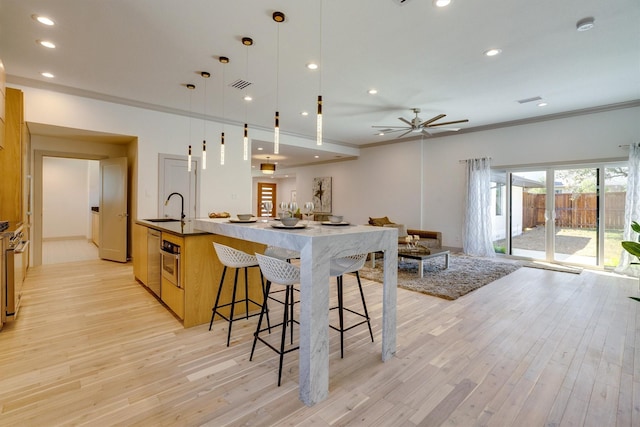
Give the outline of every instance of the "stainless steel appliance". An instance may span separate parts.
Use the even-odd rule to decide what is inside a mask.
[[[15,319],[19,309],[22,292],[22,288],[27,262],[29,241],[22,240],[24,236],[22,223],[10,223],[9,227],[3,232],[5,237],[6,245],[3,253],[5,288],[5,302],[3,309],[7,319]]]
[[[161,257],[160,252],[161,232],[150,228],[148,228],[147,235],[147,272],[148,276],[147,281],[147,286],[157,297],[161,298]]]
[[[162,277],[166,279],[170,283],[179,288],[181,288],[180,277],[180,246],[166,240],[162,240],[160,249],[161,259],[161,271]]]

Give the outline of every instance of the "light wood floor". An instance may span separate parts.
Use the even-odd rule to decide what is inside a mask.
[[[385,363],[380,362],[381,284],[365,281],[365,291],[373,319],[375,343],[371,343],[366,328],[356,328],[347,335],[345,359],[340,360],[338,335],[331,331],[330,394],[327,400],[308,408],[298,400],[297,353],[286,355],[282,387],[277,387],[277,355],[260,345],[252,362],[248,361],[255,318],[235,324],[231,347],[225,347],[226,325],[220,321],[210,333],[207,324],[185,330],[177,320],[132,278],[132,266],[99,260],[42,266],[29,271],[23,304],[17,321],[6,326],[0,334],[0,426],[106,425],[177,426],[269,425],[360,426],[640,426],[640,303],[627,297],[638,296],[638,280],[585,271],[580,275],[524,268],[453,302],[399,289],[397,357]],[[345,288],[354,291],[354,278],[345,278]],[[356,301],[357,294],[348,293],[347,302]]]
[[[94,244],[86,239],[66,239],[64,240],[46,240],[42,242],[42,264],[54,264],[81,261],[95,260],[99,259],[98,247]]]

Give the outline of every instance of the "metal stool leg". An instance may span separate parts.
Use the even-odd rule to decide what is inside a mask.
[[[357,271],[355,272],[359,287],[359,289],[363,306],[364,312],[368,327],[370,333],[371,341],[374,342],[374,339],[370,322],[370,317],[369,317],[362,286],[359,274],[359,272]]]
[[[230,338],[232,329],[232,325],[234,320],[235,302],[236,299],[237,287],[238,270],[236,267],[235,273],[231,304],[229,322],[228,330],[227,347],[229,346],[230,342]]]
[[[228,267],[224,266],[222,275],[215,301],[214,305],[212,309],[212,315],[209,327],[209,331],[211,331],[213,322],[217,311],[218,306],[222,288],[227,268]]]

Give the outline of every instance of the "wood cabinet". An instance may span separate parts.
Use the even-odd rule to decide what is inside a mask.
[[[5,118],[6,86],[6,74],[5,70],[4,65],[0,58],[0,149],[4,149],[5,129]]]
[[[11,88],[6,88],[4,147],[0,152],[0,169],[2,173],[2,184],[0,188],[0,219],[18,222],[25,222],[23,207],[23,184],[26,179],[24,172],[22,138],[23,128],[23,91]]]
[[[146,286],[148,283],[148,265],[147,232],[148,228],[139,224],[133,224],[132,241],[133,265],[134,277]]]
[[[158,227],[162,232],[162,239],[181,246],[180,275],[181,288],[177,288],[163,277],[161,283],[161,299],[183,322],[185,328],[210,322],[211,311],[218,288],[223,268],[215,253],[212,242],[217,242],[250,253],[264,253],[265,245],[224,236],[212,234],[178,235],[167,232]],[[133,252],[134,276],[141,281],[146,267],[146,257],[143,253],[146,249],[146,227],[135,223],[133,234]],[[251,299],[261,302],[263,297],[260,272],[258,268],[250,268],[249,273],[249,294]],[[231,300],[234,274],[228,272],[225,278],[225,282],[221,300],[226,302]],[[244,295],[244,274],[239,274],[238,299]],[[244,305],[236,305],[236,314],[244,313]],[[253,311],[258,309],[254,306],[249,306]]]
[[[100,243],[100,217],[99,212],[93,211],[92,212],[92,218],[91,235],[92,241],[95,245],[99,247]]]

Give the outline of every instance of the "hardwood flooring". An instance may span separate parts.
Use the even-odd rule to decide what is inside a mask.
[[[133,278],[131,265],[98,260],[42,266],[29,270],[22,307],[17,320],[0,331],[0,426],[88,425],[193,426],[290,425],[345,426],[640,426],[640,303],[628,297],[638,297],[638,280],[586,270],[580,275],[524,268],[452,302],[398,288],[398,345],[396,357],[385,363],[380,362],[381,284],[363,280],[376,341],[371,343],[366,326],[346,333],[345,358],[340,360],[338,334],[330,330],[330,393],[328,399],[309,408],[298,401],[297,353],[286,354],[282,387],[277,387],[277,354],[259,344],[253,361],[249,361],[252,333],[258,318],[235,323],[230,347],[226,348],[226,323],[218,320],[211,332],[206,324],[184,330],[179,321]],[[359,298],[353,277],[345,277],[345,302],[357,305]]]
[[[89,240],[81,238],[74,239],[54,240],[46,240],[42,242],[42,264],[51,264],[66,263],[70,262],[95,260],[99,259],[99,254],[98,247]]]

